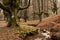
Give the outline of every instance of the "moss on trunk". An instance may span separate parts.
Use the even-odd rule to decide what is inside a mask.
[[[8,23],[8,27],[13,26],[14,27],[18,27],[19,26],[19,22],[17,12],[18,14],[17,10],[15,10],[11,13],[15,16],[14,17],[10,16],[9,19]]]

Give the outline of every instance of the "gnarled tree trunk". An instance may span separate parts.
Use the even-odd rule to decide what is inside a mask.
[[[8,27],[13,26],[13,27],[18,26],[19,26],[18,14],[17,16],[18,12],[18,10],[16,8],[13,12],[12,10],[13,18],[12,15],[9,19],[8,23]]]
[[[20,4],[20,0],[6,0],[6,3],[5,0],[3,0],[3,3],[0,3],[0,8],[7,12],[8,12],[9,16],[8,25],[8,27],[14,26],[12,27],[18,27],[16,26],[20,27],[19,24],[20,26],[19,22],[18,17],[18,11],[21,10],[27,9],[30,5],[30,0],[27,0],[27,2],[28,2],[26,6],[21,6]],[[12,16],[13,16],[13,17],[12,18]]]

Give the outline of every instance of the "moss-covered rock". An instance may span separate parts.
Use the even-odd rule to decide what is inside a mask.
[[[24,34],[29,35],[33,35],[37,33],[38,33],[38,29],[36,27],[24,25],[21,25],[20,28],[20,30],[16,32],[19,34]]]

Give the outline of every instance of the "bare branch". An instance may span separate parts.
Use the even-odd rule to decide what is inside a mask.
[[[29,1],[28,5],[23,7],[19,6],[21,8],[17,9],[20,10],[27,9],[30,5],[30,0],[27,1]]]
[[[11,13],[9,9],[10,8],[4,7],[6,6],[1,3],[0,4],[0,8],[3,9],[3,10],[8,12]]]

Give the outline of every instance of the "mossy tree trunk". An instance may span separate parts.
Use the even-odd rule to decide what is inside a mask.
[[[15,10],[11,13],[15,15],[12,15],[15,17],[9,17],[8,23],[8,27],[13,26],[13,27],[18,26],[19,26],[19,22],[17,13],[19,12],[15,9]]]
[[[7,26],[9,27],[14,26],[12,27],[18,26],[19,28],[19,24],[18,15],[18,11],[21,10],[27,9],[30,5],[30,0],[28,0],[28,4],[25,6],[21,6],[20,1],[21,0],[8,0],[10,1],[6,0],[5,4],[4,2],[2,3],[0,3],[0,8],[9,13],[6,15],[9,15],[8,25]],[[8,4],[7,5],[7,3],[8,3]],[[15,17],[12,17],[13,16]]]

